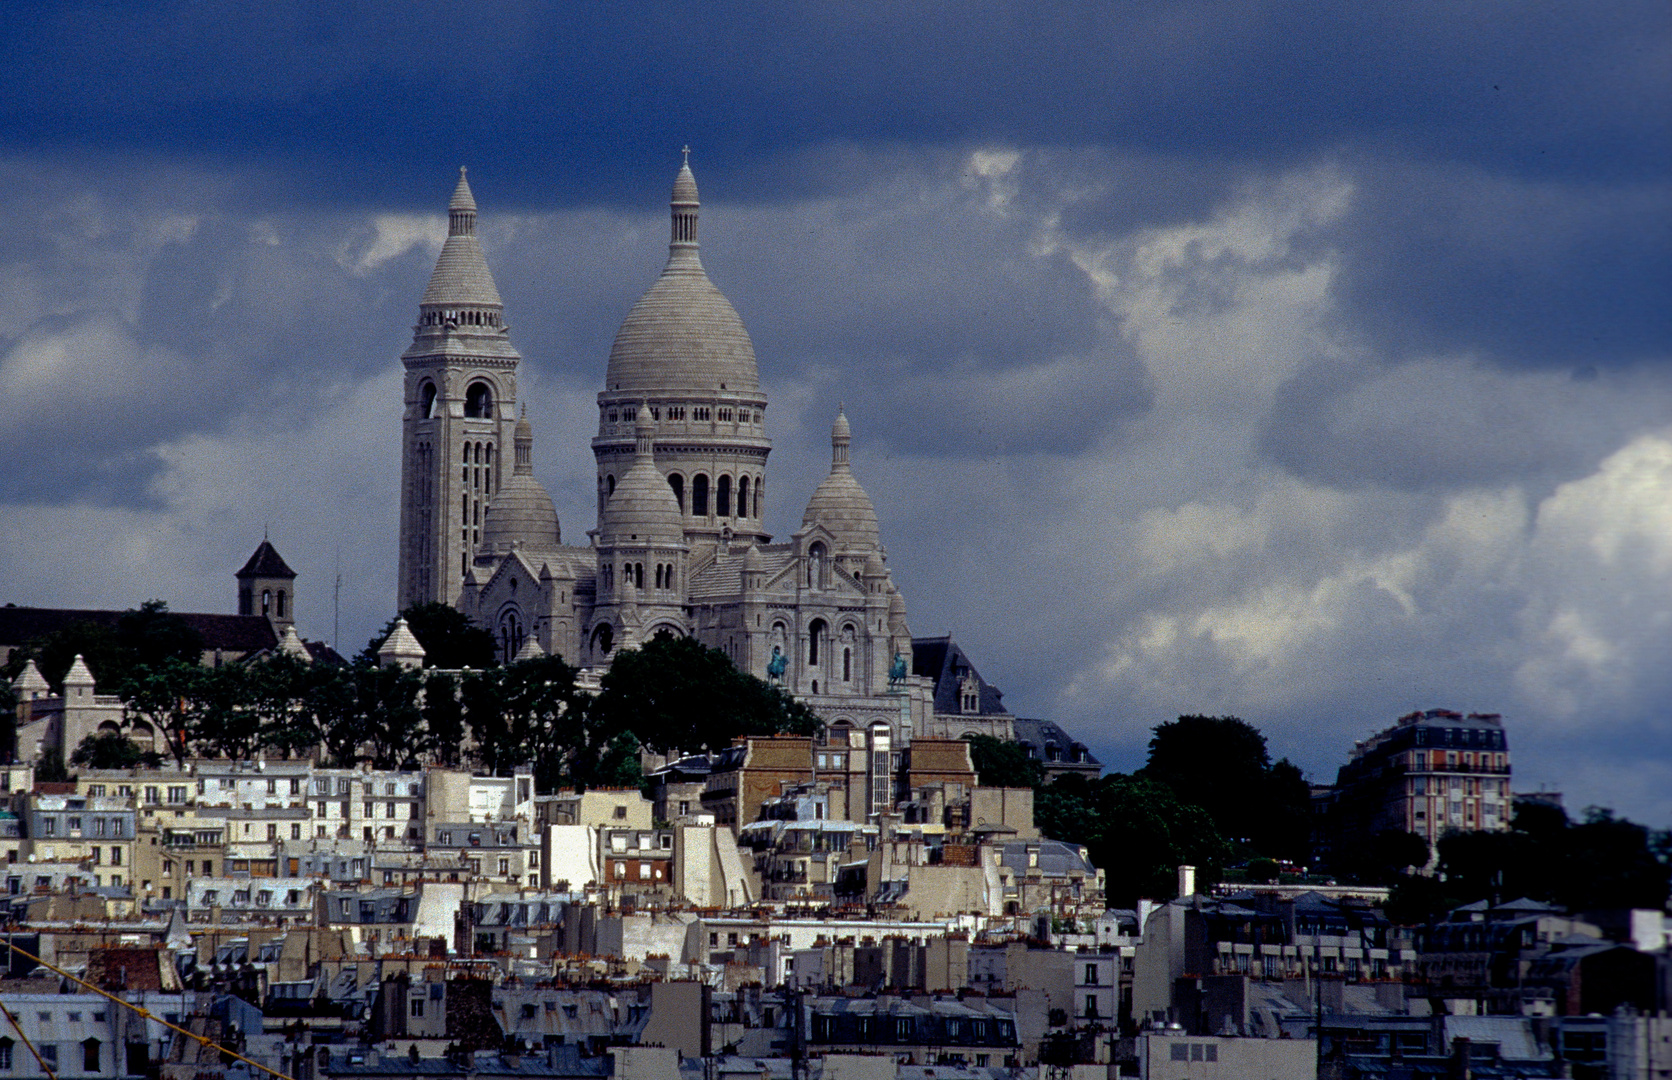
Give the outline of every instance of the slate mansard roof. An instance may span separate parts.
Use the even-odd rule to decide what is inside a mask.
[[[16,648],[79,624],[87,624],[113,631],[127,611],[79,609],[56,609],[8,606],[0,607],[0,650]],[[202,637],[205,650],[244,654],[276,647],[278,639],[269,620],[259,615],[247,616],[201,613],[171,612]]]
[[[960,686],[966,674],[973,675],[979,686],[979,716],[1003,715],[1007,712],[1002,703],[1002,692],[984,681],[961,649],[949,636],[932,638],[914,638],[912,642],[912,674],[932,679],[934,686],[934,710],[942,714],[957,714],[963,712],[959,698]]]

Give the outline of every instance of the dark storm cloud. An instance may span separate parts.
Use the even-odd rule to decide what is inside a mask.
[[[378,162],[396,166],[350,177],[321,175],[314,182],[335,193],[417,194],[413,179],[466,153],[524,174],[523,200],[619,195],[650,160],[688,139],[734,162],[745,177],[757,159],[834,139],[947,143],[982,140],[1200,150],[1225,158],[1286,161],[1343,145],[1375,145],[1534,175],[1654,176],[1668,164],[1664,9],[1647,1],[1606,5],[1494,3],[1264,7],[1230,2],[1127,6],[1022,3],[759,6],[745,4],[539,5],[370,4],[345,12],[306,5],[206,9],[186,2],[130,8],[99,4],[25,5],[12,22],[0,95],[10,145],[99,144],[319,163]],[[528,166],[553,160],[575,183],[567,194],[543,187]]]
[[[1616,184],[1532,180],[1491,176],[1469,168],[1366,163],[1358,170],[1353,207],[1331,238],[1344,254],[1340,291],[1350,320],[1394,354],[1455,351],[1472,352],[1497,361],[1578,367],[1664,358],[1672,330],[1672,188],[1663,181]]]
[[[1358,363],[1317,361],[1304,367],[1280,389],[1261,432],[1261,448],[1275,463],[1316,483],[1352,488],[1387,487],[1417,493],[1515,481],[1543,493],[1557,482],[1578,478],[1636,433],[1660,426],[1672,412],[1672,388],[1643,370],[1607,370],[1579,380],[1564,371],[1534,371],[1508,384],[1496,378],[1491,365],[1466,360],[1424,361],[1384,364],[1364,358]]]

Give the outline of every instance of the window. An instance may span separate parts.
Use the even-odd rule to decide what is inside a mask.
[[[58,1063],[58,1047],[54,1044],[47,1043],[39,1045],[38,1050],[42,1059],[51,1068],[56,1071]]]
[[[422,1018],[424,1015],[424,999],[420,997],[415,997],[410,1000],[409,1015],[415,1018]]]
[[[168,786],[168,803],[174,805],[184,804],[187,800],[186,787],[182,785]]]
[[[0,1070],[9,1070],[13,1068],[13,1054],[14,1042],[8,1037],[0,1037]]]
[[[1089,963],[1085,965],[1085,972],[1084,983],[1088,985],[1098,985],[1098,971],[1096,963]]]
[[[300,823],[293,823],[291,826],[291,840],[300,840],[302,827]]]
[[[121,866],[123,862],[122,848],[114,846],[110,848],[110,865],[115,866]]]
[[[1172,1043],[1169,1048],[1169,1059],[1172,1061],[1181,1061],[1188,1062],[1190,1059],[1190,1046],[1186,1043]]]

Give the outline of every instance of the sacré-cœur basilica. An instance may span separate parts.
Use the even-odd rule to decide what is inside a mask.
[[[826,720],[826,743],[863,747],[870,758],[916,740],[982,734],[1023,741],[1050,771],[1098,771],[1095,761],[1053,723],[1014,719],[950,638],[912,639],[904,597],[891,576],[874,506],[849,465],[850,425],[839,411],[831,429],[831,470],[813,491],[796,532],[779,541],[764,531],[769,451],[767,409],[751,339],[734,307],[709,279],[698,254],[698,189],[687,159],[673,182],[668,262],[620,325],[605,368],[595,439],[597,523],[583,544],[565,543],[554,504],[533,473],[533,431],[516,403],[517,352],[476,232],[477,207],[463,170],[450,202],[448,235],[422,298],[412,344],[401,357],[405,368],[398,607],[430,602],[452,604],[494,635],[503,661],[555,653],[583,669],[606,669],[613,654],[667,631],[722,650],[742,669],[782,686]]]

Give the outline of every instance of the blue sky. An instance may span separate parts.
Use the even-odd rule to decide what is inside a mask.
[[[1665,827],[1672,822],[1672,164],[1672,18],[1659,3],[1170,4],[210,5],[15,4],[0,66],[0,446],[0,600],[123,607],[159,595],[181,609],[228,610],[233,572],[266,529],[299,573],[304,632],[332,637],[331,581],[341,567],[341,644],[355,648],[392,613],[399,367],[458,165],[470,165],[487,249],[520,351],[540,473],[573,539],[589,528],[591,403],[616,324],[661,266],[668,185],[687,142],[704,198],[704,262],[752,331],[773,405],[769,527],[788,534],[828,460],[827,425],[843,401],[915,633],[955,633],[1015,710],[1065,722],[1116,768],[1139,764],[1150,727],[1186,711],[1241,714],[1317,778],[1329,778],[1354,743],[1414,707],[1503,712],[1522,790],[1550,786]]]

